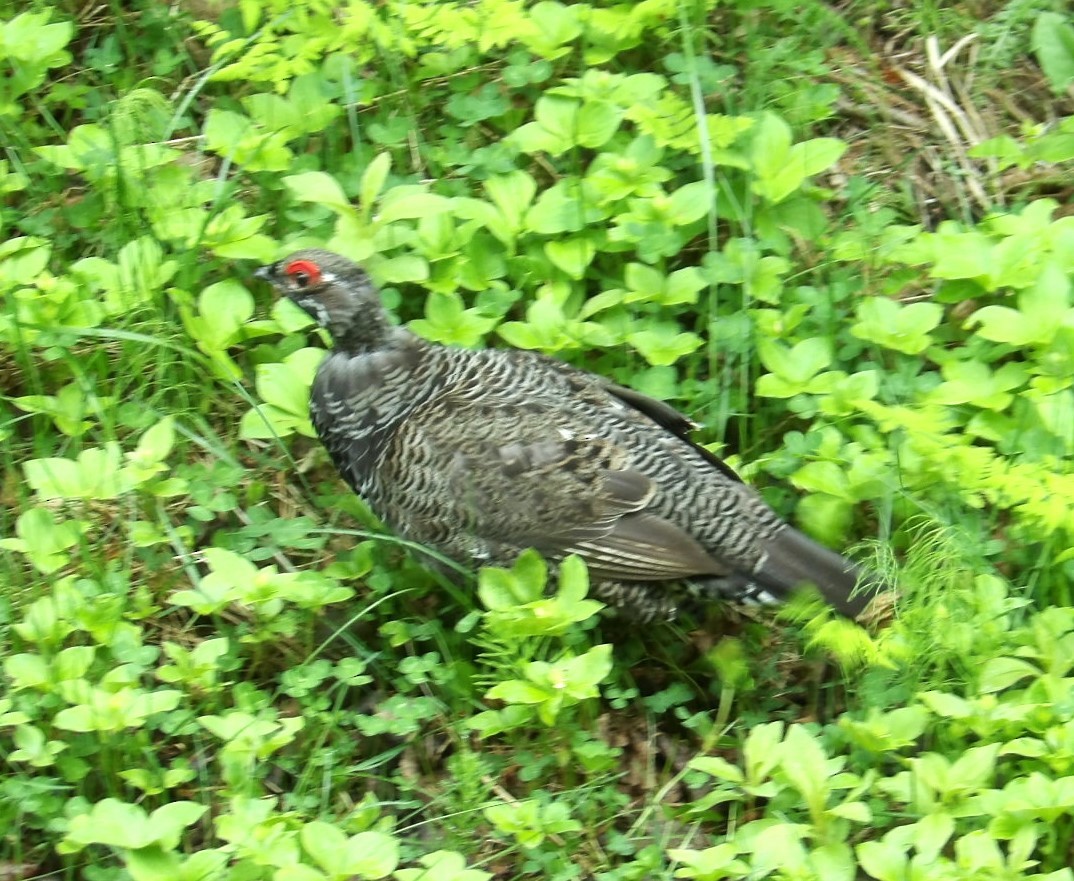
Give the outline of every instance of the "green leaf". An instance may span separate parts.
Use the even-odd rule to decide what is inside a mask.
[[[417,860],[423,868],[413,868],[399,869],[393,874],[398,881],[488,881],[493,877],[491,873],[475,869],[467,869],[465,859],[462,855],[452,851],[436,851],[422,856]]]
[[[1028,678],[1039,678],[1042,674],[1041,670],[1034,665],[1019,658],[1005,657],[999,657],[986,660],[979,674],[978,687],[982,693],[993,693],[1006,690],[1016,683]]]
[[[917,302],[905,305],[885,297],[869,297],[860,301],[857,308],[858,321],[850,328],[852,335],[910,355],[919,354],[931,344],[931,331],[938,326],[943,316],[943,308],[937,304],[929,302]]]
[[[558,155],[576,146],[596,148],[606,143],[618,129],[624,113],[622,109],[606,101],[581,101],[572,97],[545,94],[537,100],[534,111],[535,121],[522,126],[511,134],[508,139],[524,152],[531,153],[542,152]]]
[[[537,32],[531,37],[522,37],[528,47],[541,57],[550,60],[565,54],[569,49],[563,48],[574,41],[582,31],[578,9],[552,0],[543,0],[530,8],[528,15]]]
[[[282,867],[273,874],[273,881],[332,881],[332,876],[327,875],[311,867],[300,864],[293,864]]]
[[[154,843],[156,839],[144,809],[136,805],[126,803],[113,798],[107,798],[94,804],[88,813],[74,817],[68,825],[67,840],[83,845],[96,843],[131,849],[144,847]]]
[[[595,255],[596,249],[591,239],[584,237],[575,237],[563,240],[549,241],[544,244],[544,251],[554,265],[572,278],[581,279],[584,275],[587,268]]]
[[[957,786],[965,789],[974,790],[990,784],[995,768],[996,760],[1002,745],[998,743],[992,743],[984,746],[970,748],[961,753],[950,769],[949,779]]]
[[[780,766],[783,774],[802,795],[812,809],[822,807],[828,791],[829,774],[826,756],[817,738],[801,725],[793,725],[788,731],[782,747]]]
[[[137,849],[160,843],[168,850],[177,846],[182,829],[196,822],[207,810],[206,806],[187,801],[176,801],[163,806],[147,816],[141,807],[109,797],[93,805],[89,812],[72,818],[68,827],[67,840],[79,845],[102,844],[125,849]]]
[[[429,192],[423,187],[415,185],[405,185],[391,188],[383,196],[375,219],[378,224],[388,224],[398,220],[409,219],[420,219],[427,216],[452,210],[452,199]]]
[[[373,207],[378,197],[382,191],[391,167],[391,157],[389,152],[382,152],[375,157],[366,168],[362,175],[359,191],[359,198],[361,209],[366,218],[371,216]]]
[[[294,175],[284,176],[283,182],[294,198],[299,201],[321,204],[340,214],[354,214],[355,210],[336,180],[325,172],[310,171]]]
[[[496,175],[489,178],[482,185],[513,235],[522,230],[523,218],[531,205],[537,190],[537,184],[533,177],[525,171],[518,170],[502,175]]]
[[[697,334],[690,332],[678,332],[674,325],[658,325],[652,329],[635,332],[627,335],[626,341],[638,351],[653,366],[670,365],[701,347],[704,342]]]
[[[810,338],[797,343],[791,348],[776,340],[762,337],[758,341],[758,354],[764,366],[777,376],[801,390],[820,371],[832,365],[832,347],[831,340],[827,338]]]
[[[550,675],[555,685],[564,689],[568,695],[579,700],[598,696],[597,686],[607,678],[612,669],[612,647],[609,643],[591,647],[587,652],[579,656],[555,663]]]
[[[120,451],[117,444],[110,443],[104,448],[88,448],[79,454],[77,461],[55,458],[28,460],[22,465],[28,482],[43,500],[62,498],[73,499],[113,499],[130,489],[130,484],[120,469]]]
[[[4,660],[4,670],[7,676],[11,679],[13,687],[17,690],[30,688],[35,689],[45,685],[50,679],[50,668],[41,655],[32,653],[18,653],[10,656]]]
[[[845,152],[847,145],[836,138],[818,138],[791,145],[791,132],[785,122],[771,113],[765,113],[754,131],[750,147],[750,156],[755,177],[751,184],[752,190],[772,204],[778,203],[798,189],[807,178],[831,166]]]
[[[668,218],[675,226],[685,226],[703,218],[715,207],[714,193],[710,185],[703,180],[687,184],[673,192],[669,198]]]
[[[300,839],[303,849],[327,872],[333,876],[351,874],[344,870],[345,854],[348,842],[346,834],[336,826],[326,822],[314,821],[303,826],[300,833]]]
[[[259,395],[268,403],[291,415],[307,419],[309,406],[309,390],[317,368],[326,354],[323,349],[310,347],[295,351],[282,362],[258,365],[256,385]]]
[[[227,861],[227,854],[217,850],[198,851],[185,861],[174,851],[162,849],[159,845],[152,845],[147,847],[126,851],[124,855],[125,866],[133,881],[199,881],[219,875]]]
[[[1032,31],[1031,40],[1032,47],[1053,91],[1057,95],[1064,93],[1074,80],[1074,28],[1069,17],[1058,12],[1044,11],[1038,15]]]
[[[85,525],[77,521],[57,521],[52,512],[45,508],[32,506],[19,515],[15,523],[16,538],[0,539],[0,547],[24,553],[33,566],[45,574],[50,574],[68,563],[71,556],[66,552],[77,545],[86,529]]]
[[[689,767],[707,774],[721,780],[725,780],[734,783],[740,783],[744,781],[744,775],[741,769],[722,758],[713,756],[698,756],[689,761]]]
[[[234,586],[241,586],[253,583],[257,577],[258,571],[255,565],[240,555],[232,551],[221,548],[210,547],[203,550],[202,554],[216,578],[223,583]]]
[[[134,452],[129,456],[143,466],[163,461],[169,454],[174,444],[175,435],[174,426],[174,418],[170,415],[163,418],[143,433]]]
[[[669,848],[667,854],[669,858],[682,864],[686,868],[678,869],[675,873],[675,877],[699,879],[699,881],[721,881],[726,878],[740,878],[749,876],[749,868],[741,860],[737,859],[738,851],[734,844],[724,843],[700,850],[681,848]]]
[[[754,172],[760,181],[769,180],[778,176],[786,166],[792,140],[791,129],[777,114],[767,112],[762,114],[760,120],[753,128],[749,151],[749,156]]]
[[[927,815],[914,824],[914,846],[925,862],[933,862],[955,832],[955,820],[950,814],[941,811]]]
[[[1072,283],[1066,272],[1054,261],[1049,261],[1041,270],[1036,282],[1019,293],[1017,310],[997,305],[983,307],[972,314],[967,321],[968,325],[980,324],[979,335],[987,339],[1017,346],[1048,345],[1055,337],[1065,317],[1074,324],[1074,312],[1072,308]]]
[[[906,850],[895,843],[887,840],[881,841],[865,841],[857,846],[856,853],[862,869],[877,881],[906,881],[908,857]]]
[[[549,699],[551,695],[548,690],[521,680],[509,680],[499,683],[488,690],[485,694],[486,699],[502,700],[508,703],[535,704],[541,703]]]
[[[253,316],[255,307],[254,300],[248,289],[235,279],[227,279],[206,287],[198,296],[198,310],[200,322],[188,328],[208,350],[227,347],[236,341],[237,333]]]
[[[832,815],[865,825],[873,822],[873,814],[869,807],[865,802],[859,801],[849,801],[831,808],[828,812]]]
[[[846,469],[836,462],[824,460],[808,462],[791,475],[792,482],[799,487],[810,492],[823,493],[851,502],[858,501],[851,489]]]
[[[590,198],[583,182],[575,178],[565,178],[544,191],[526,213],[524,225],[529,231],[545,235],[558,235],[565,232],[578,232],[588,224],[601,220],[605,215],[602,209]]]
[[[580,556],[573,554],[565,558],[559,566],[558,579],[557,598],[567,604],[579,603],[584,600],[587,595],[589,587],[588,571],[585,562]],[[541,577],[542,584],[545,578]]]

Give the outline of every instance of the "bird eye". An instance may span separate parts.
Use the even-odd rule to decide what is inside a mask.
[[[288,264],[284,269],[284,273],[292,280],[297,288],[306,288],[319,283],[321,279],[321,272],[317,264],[307,260],[297,260]]]

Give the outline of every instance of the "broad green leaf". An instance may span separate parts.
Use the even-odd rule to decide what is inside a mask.
[[[771,180],[780,174],[786,166],[792,139],[791,131],[788,125],[776,114],[765,112],[753,128],[749,149],[749,156],[753,170],[759,181]]]
[[[743,757],[745,761],[748,782],[755,784],[766,779],[779,762],[781,757],[780,744],[783,738],[784,724],[777,721],[753,726],[743,745]]]
[[[417,858],[423,868],[413,868],[397,869],[393,875],[398,881],[488,881],[493,877],[491,873],[476,869],[467,869],[465,859],[461,854],[451,851],[435,851]]]
[[[670,365],[701,347],[704,341],[696,334],[691,332],[677,332],[671,325],[662,325],[657,328],[635,332],[627,335],[626,340],[632,346],[651,364],[655,366]]]
[[[758,341],[758,354],[765,367],[782,379],[792,384],[803,385],[824,369],[831,366],[832,356],[832,344],[828,338],[811,338],[801,341],[790,348],[778,341],[762,337]]]
[[[751,183],[752,190],[772,204],[779,203],[801,187],[805,179],[833,165],[848,147],[844,142],[833,138],[819,138],[795,144],[784,152],[782,148],[782,133],[773,143],[771,149],[761,152],[763,163],[759,168],[755,160],[754,168],[757,176]]]
[[[941,225],[937,233],[922,239],[931,244],[933,264],[929,273],[931,277],[945,279],[972,279],[984,281],[992,275],[994,242],[986,233],[975,230],[967,232]]]
[[[991,743],[984,746],[971,747],[962,752],[951,766],[949,774],[949,778],[953,785],[963,789],[972,790],[985,786],[991,781],[1001,744],[997,743]]]
[[[530,20],[535,27],[533,35],[520,37],[526,44],[541,57],[550,60],[554,59],[569,51],[566,47],[574,41],[582,31],[578,9],[553,0],[543,0],[530,8],[528,15]]]
[[[257,577],[258,571],[255,565],[237,553],[222,548],[210,547],[203,550],[202,554],[216,578],[222,582],[234,586],[243,586],[253,583]]]
[[[759,876],[765,876],[777,870],[790,877],[806,877],[807,852],[803,844],[803,826],[788,822],[777,822],[763,828],[753,840],[752,867]]]
[[[863,870],[876,881],[907,881],[907,865],[909,857],[907,850],[892,842],[871,840],[857,845],[856,854]]]
[[[205,341],[209,348],[225,347],[235,342],[237,331],[246,324],[254,314],[255,306],[253,297],[248,289],[235,279],[226,279],[206,287],[198,296],[198,311],[201,323],[197,325],[199,342]]]
[[[502,700],[508,703],[537,704],[548,700],[551,696],[547,690],[521,680],[508,680],[499,683],[488,690],[485,694],[486,699]]]
[[[525,153],[546,152],[557,155],[577,146],[596,148],[606,143],[619,127],[624,111],[620,108],[606,101],[581,101],[575,98],[546,94],[537,100],[534,110],[535,121],[522,126],[508,137]]]
[[[134,452],[128,455],[143,466],[163,461],[169,454],[174,444],[175,435],[174,426],[174,418],[169,415],[160,420],[143,433]]]
[[[744,779],[744,775],[741,769],[722,758],[714,756],[698,756],[689,761],[689,767],[707,774],[716,778],[734,783],[741,783]]]
[[[554,664],[550,675],[555,686],[563,689],[571,696],[579,700],[598,696],[597,686],[610,674],[612,667],[611,644],[603,644],[593,647],[581,655]]]
[[[671,193],[669,200],[668,216],[670,221],[677,226],[684,226],[699,220],[704,217],[715,208],[714,194],[710,185],[703,180],[687,184]]]
[[[857,501],[855,494],[851,491],[845,467],[832,461],[809,461],[791,475],[792,482],[800,488],[810,492],[823,493],[851,502]]]
[[[568,178],[558,182],[543,192],[525,214],[524,227],[532,232],[548,235],[558,235],[565,232],[578,232],[586,226],[604,218],[604,212],[589,195],[584,183],[575,178]]]
[[[27,652],[13,654],[4,659],[3,666],[5,674],[10,678],[12,687],[17,690],[31,688],[39,688],[50,681],[50,667],[41,655]]]
[[[595,254],[596,249],[591,239],[584,237],[575,237],[562,240],[545,242],[544,251],[554,265],[572,278],[581,279]]]
[[[382,191],[391,167],[391,157],[389,152],[382,152],[377,155],[366,168],[362,175],[359,191],[360,207],[366,218],[371,217],[373,206]]]
[[[156,839],[144,809],[136,805],[126,803],[114,798],[106,798],[93,805],[89,812],[72,818],[68,827],[66,839],[81,845],[103,844],[115,847],[134,849],[144,847],[154,843]]]
[[[537,184],[533,177],[525,171],[518,170],[502,175],[496,175],[488,178],[483,185],[489,197],[498,210],[507,226],[514,235],[522,229],[522,219],[530,207],[536,194]]]
[[[31,564],[44,574],[52,573],[69,562],[71,556],[66,552],[77,545],[86,530],[86,525],[77,521],[57,521],[53,513],[46,508],[32,506],[18,516],[15,526],[16,537],[0,539],[0,547],[17,551],[26,555]]]
[[[311,171],[293,175],[285,176],[282,181],[296,200],[324,205],[337,213],[352,214],[355,210],[336,180],[325,172]]]
[[[906,354],[918,354],[926,349],[932,342],[931,331],[938,326],[943,316],[943,310],[940,305],[930,302],[917,302],[905,305],[885,297],[869,297],[859,301],[857,309],[858,321],[849,329],[853,335]]]
[[[122,802],[114,798],[107,798],[93,805],[89,812],[72,818],[68,828],[67,839],[79,845],[100,844],[127,849],[137,849],[160,843],[168,850],[177,845],[182,830],[197,821],[207,810],[206,806],[187,801],[176,801],[163,806],[147,816],[142,807]]]
[[[346,870],[345,866],[348,841],[346,834],[336,826],[326,822],[315,821],[305,824],[302,828],[299,836],[303,849],[332,877],[354,874]]]
[[[918,853],[922,855],[924,860],[930,862],[934,860],[947,843],[955,831],[955,820],[948,812],[940,811],[925,816],[914,824],[914,846]]]
[[[675,873],[675,878],[693,878],[702,881],[720,881],[725,878],[736,878],[749,877],[749,868],[743,861],[737,858],[738,850],[733,844],[724,843],[699,850],[683,848],[669,848],[666,853],[670,859],[682,864],[683,868],[678,869]]]
[[[1055,95],[1062,95],[1074,80],[1074,28],[1069,15],[1051,11],[1043,11],[1038,14],[1032,30],[1032,47]]]
[[[360,879],[379,879],[385,877],[394,871],[399,861],[399,842],[395,837],[383,832],[371,830],[357,833],[348,840],[346,851],[347,858],[343,867],[347,874],[356,876]]]
[[[381,224],[387,224],[404,219],[419,219],[432,214],[450,211],[453,199],[429,192],[424,187],[413,185],[392,187],[383,195],[375,220]]]
[[[1035,283],[1020,292],[1017,299],[1018,309],[997,305],[986,306],[974,312],[967,321],[968,325],[980,325],[977,332],[986,339],[1018,346],[1047,345],[1055,338],[1064,316],[1074,323],[1074,312],[1071,308],[1072,287],[1069,275],[1054,261],[1049,261],[1041,271]]]
[[[693,304],[697,302],[699,292],[705,288],[707,283],[700,270],[695,267],[685,267],[671,273],[667,278],[665,289],[661,297],[661,301],[663,305],[671,306],[685,304]]]
[[[1022,659],[1003,656],[986,660],[979,674],[978,687],[983,693],[992,693],[1006,690],[1016,683],[1028,678],[1038,678],[1042,675],[1042,671],[1034,665]]]
[[[80,453],[76,462],[68,459],[52,458],[28,460],[23,465],[27,481],[43,500],[56,499],[113,499],[130,489],[130,485],[120,470],[120,451],[117,444],[110,443],[104,448],[89,448]]]
[[[565,558],[559,566],[557,596],[562,602],[571,604],[583,601],[587,595],[589,587],[588,571],[584,561],[580,556],[573,554]]]
[[[826,755],[816,737],[801,725],[790,726],[783,744],[780,764],[783,774],[802,795],[811,808],[822,807],[826,798],[829,774]]]

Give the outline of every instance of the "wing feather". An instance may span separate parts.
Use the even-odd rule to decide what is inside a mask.
[[[724,575],[729,571],[683,529],[646,509],[656,491],[651,478],[630,465],[628,454],[606,438],[579,434],[576,425],[551,402],[528,402],[524,418],[519,418],[519,403],[508,396],[475,395],[469,387],[457,387],[411,416],[397,431],[387,460],[421,464],[423,479],[438,481],[438,488],[411,488],[411,499],[404,492],[390,503],[403,509],[385,519],[408,523],[412,538],[443,543],[446,528],[460,549],[480,548],[515,549],[534,547],[553,559],[576,553],[583,558],[597,578],[635,581],[665,581],[700,575]],[[427,498],[436,498],[442,509],[430,511]],[[384,479],[384,486],[402,485],[398,479]]]

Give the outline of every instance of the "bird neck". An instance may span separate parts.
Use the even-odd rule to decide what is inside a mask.
[[[413,335],[404,328],[391,325],[382,309],[364,309],[352,314],[346,322],[337,321],[329,328],[335,350],[351,355],[360,355],[394,347],[402,344]]]

